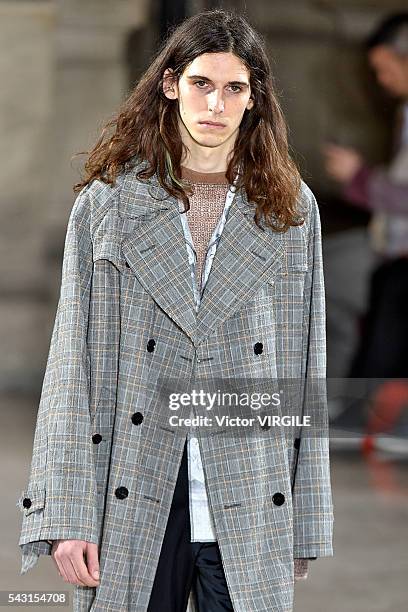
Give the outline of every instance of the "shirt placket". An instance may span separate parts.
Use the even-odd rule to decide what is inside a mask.
[[[194,246],[186,212],[182,213],[185,205],[179,200],[180,217],[184,234],[189,265],[196,312],[198,311],[220,238],[226,222],[229,210],[233,202],[235,187],[230,188],[227,193],[223,211],[209,241],[200,280],[200,287],[197,283],[196,269],[198,257]],[[208,505],[203,499],[194,500],[192,488],[192,480],[198,480],[205,488],[205,479],[197,437],[190,433],[187,434],[188,454],[189,486],[190,523],[191,527],[190,537],[191,541],[196,541],[195,527],[198,526],[198,531],[207,534],[205,538],[201,537],[200,540],[212,541],[216,540],[214,529]],[[195,415],[191,408],[190,419]]]

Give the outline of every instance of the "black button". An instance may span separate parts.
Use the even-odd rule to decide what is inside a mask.
[[[147,344],[147,351],[149,352],[153,352],[156,343],[154,339],[150,339]]]
[[[92,435],[92,440],[94,444],[99,444],[102,440],[102,436],[98,433]]]
[[[273,495],[272,500],[275,505],[280,506],[284,503],[285,499],[285,497],[282,493],[278,492]]]
[[[300,448],[300,444],[301,440],[300,438],[295,438],[294,443],[294,447],[295,449],[299,449]]]
[[[261,342],[256,342],[254,346],[254,353],[257,354],[261,354],[263,351],[263,343]]]
[[[133,424],[138,425],[139,425],[142,423],[143,419],[144,418],[142,413],[138,412],[136,412],[132,415],[131,419]]]
[[[30,508],[32,504],[31,499],[29,498],[24,498],[22,503],[24,508]]]
[[[115,490],[115,496],[119,499],[125,499],[128,495],[128,489],[122,485]]]

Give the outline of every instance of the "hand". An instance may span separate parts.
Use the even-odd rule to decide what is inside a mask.
[[[95,578],[94,573],[99,572],[98,549],[97,544],[88,542],[81,540],[54,540],[51,551],[51,555],[57,566],[60,576],[67,582],[75,585],[95,587],[99,585],[99,575]]]
[[[322,147],[326,172],[335,180],[341,183],[346,183],[350,181],[364,163],[364,159],[357,151],[352,148],[346,148],[334,144],[328,143]]]
[[[294,577],[295,581],[299,580],[303,580],[307,579],[308,575],[308,563],[309,559],[307,558],[295,558],[294,561]]]

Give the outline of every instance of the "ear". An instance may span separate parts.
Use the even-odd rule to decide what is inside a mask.
[[[246,109],[250,110],[253,106],[254,105],[254,101],[252,97],[250,97],[246,106]]]
[[[173,73],[173,69],[167,68],[163,74],[163,92],[165,96],[169,99],[178,99],[178,92],[177,81]]]

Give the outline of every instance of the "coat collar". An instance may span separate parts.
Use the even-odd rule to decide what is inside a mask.
[[[126,173],[122,182],[120,201],[120,213],[125,217],[138,217],[138,226],[122,241],[122,251],[130,267],[141,283],[157,303],[191,339],[195,346],[200,344],[228,318],[248,301],[266,281],[271,280],[281,266],[284,253],[284,238],[282,233],[275,232],[268,227],[258,228],[253,219],[254,207],[246,198],[245,189],[237,190],[213,261],[211,271],[197,313],[195,308],[186,248],[177,199],[169,195],[161,186],[155,176],[143,182],[136,178],[136,167]]]

